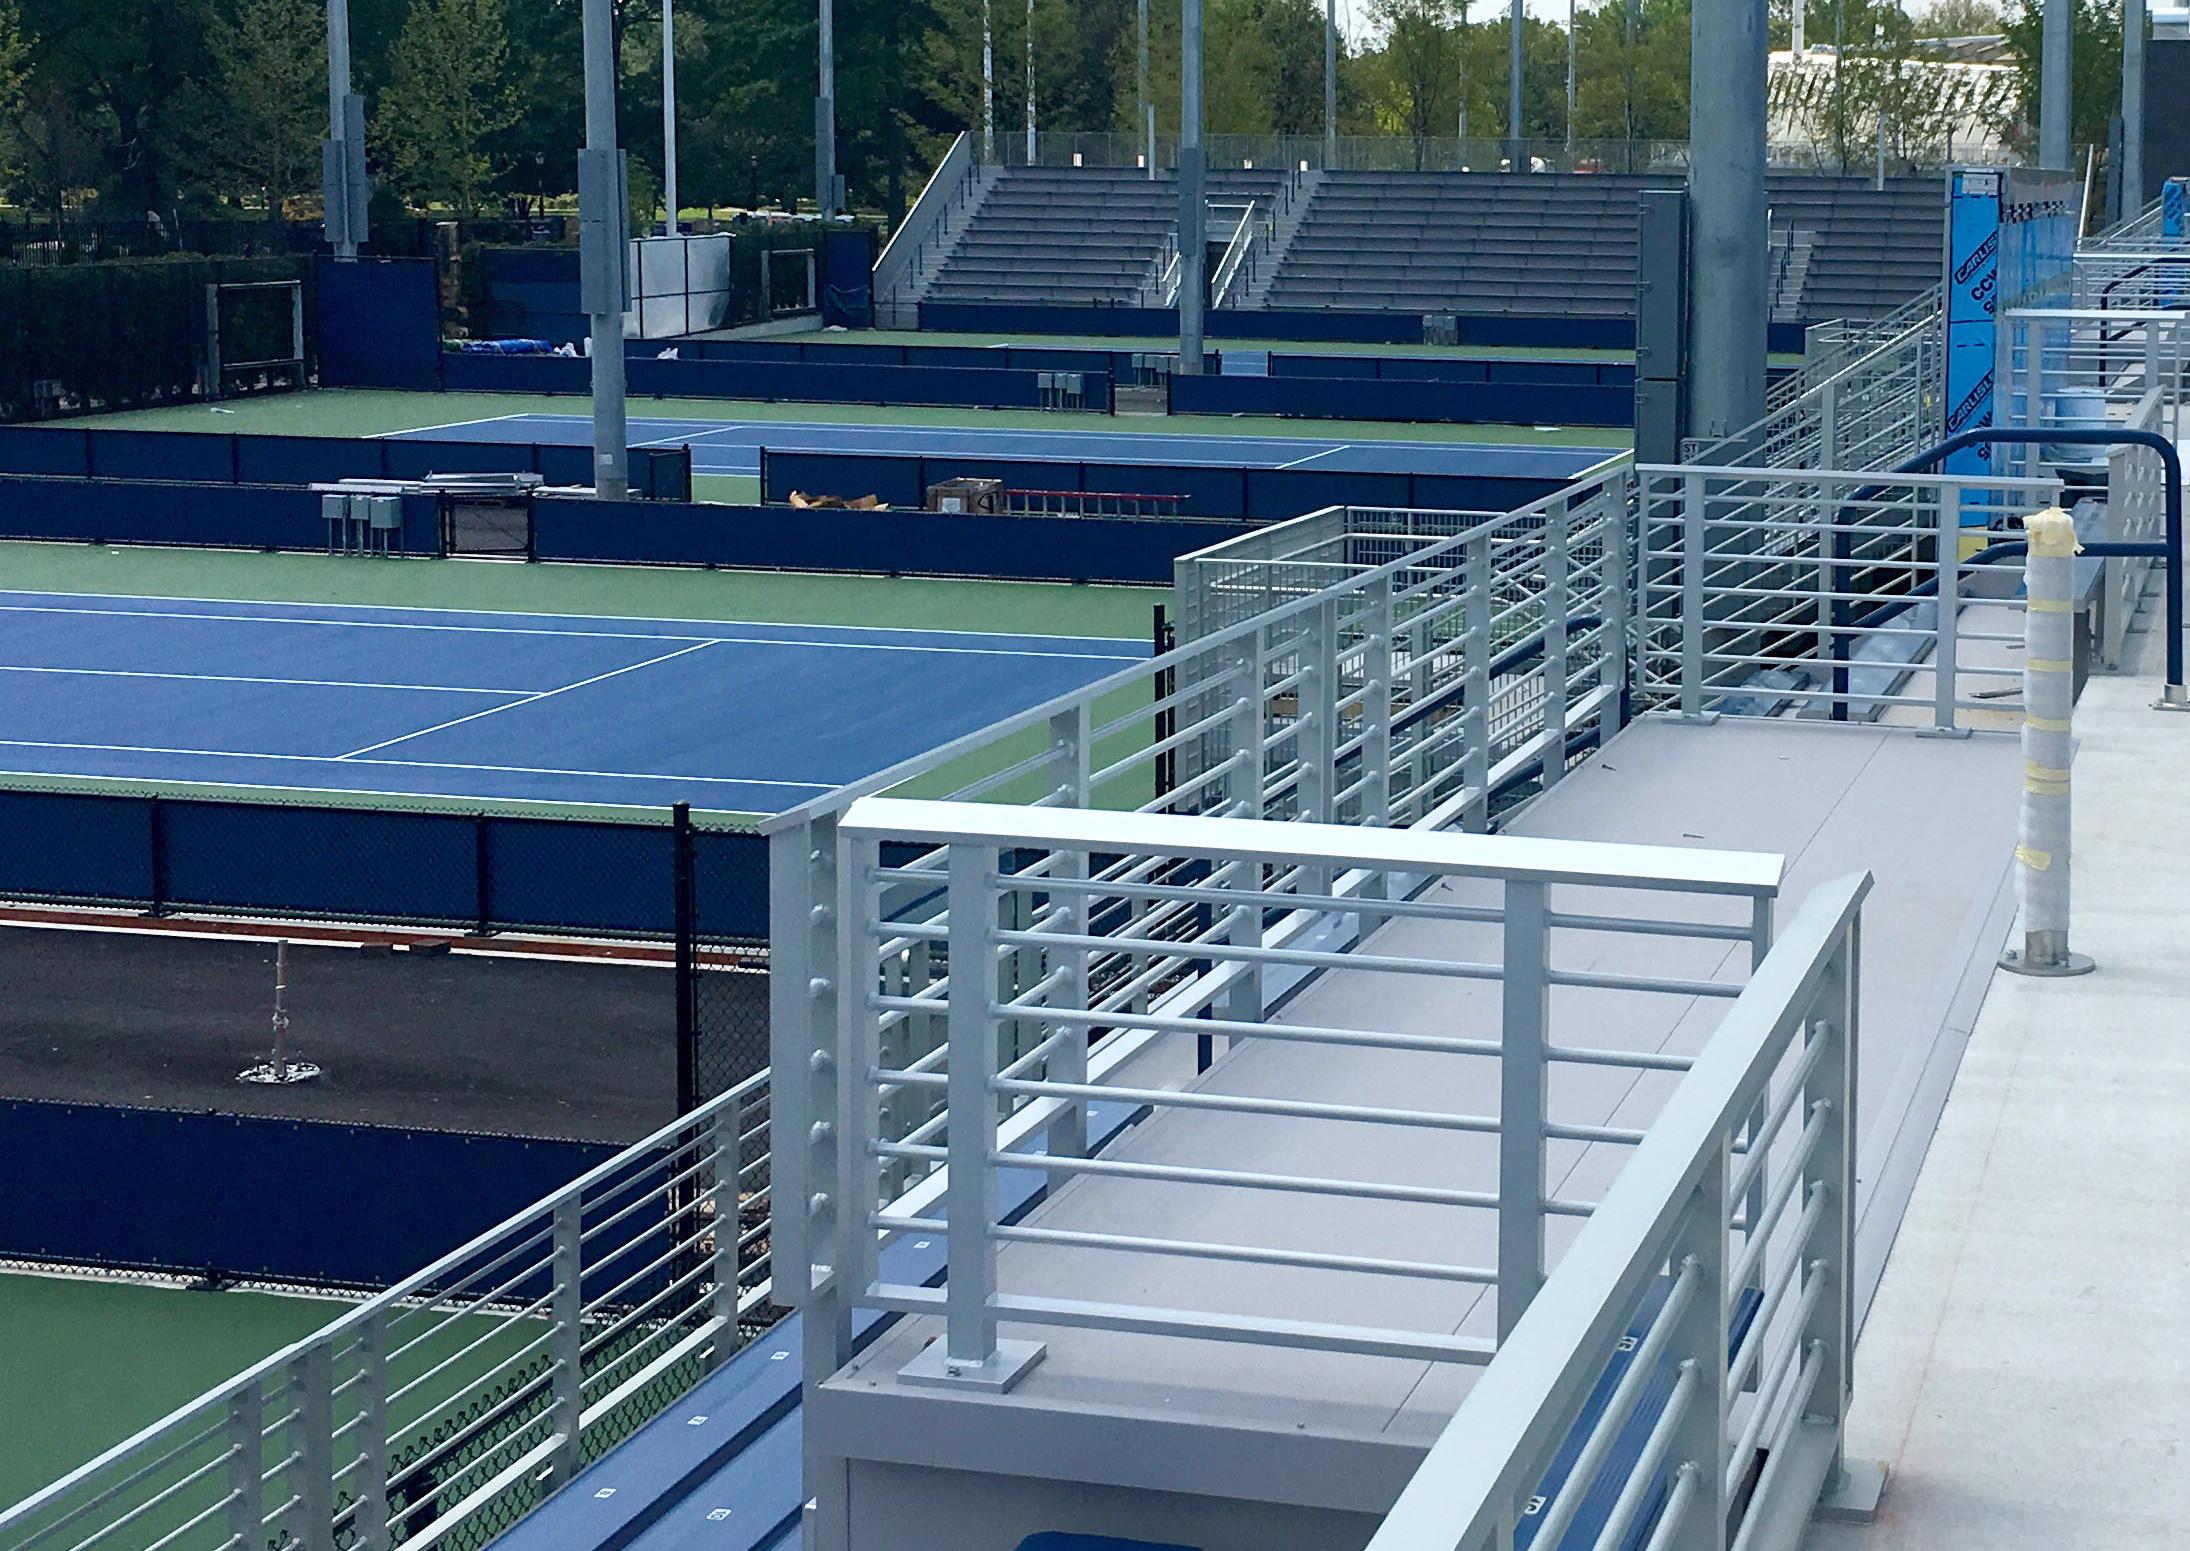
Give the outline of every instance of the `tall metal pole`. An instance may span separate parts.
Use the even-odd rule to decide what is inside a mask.
[[[367,212],[362,203],[364,194],[362,128],[362,103],[351,92],[351,51],[347,0],[327,0],[329,131],[323,151],[323,184],[326,236],[338,261],[354,261],[367,234]]]
[[[1523,121],[1524,25],[1524,0],[1512,0],[1510,16],[1508,131],[1509,148],[1508,163],[1511,172],[1528,172],[1530,166],[1525,147]]]
[[[627,305],[626,250],[628,203],[622,156],[617,146],[611,0],[583,0],[583,28],[586,142],[580,164],[581,228],[581,285],[589,315],[593,401],[594,487],[597,499],[620,501],[628,497],[624,314]]]
[[[982,97],[983,163],[994,163],[995,92],[991,0],[982,0]]]
[[[665,236],[678,235],[679,198],[677,176],[677,124],[676,120],[673,0],[662,0],[663,56],[663,104]]]
[[[1324,111],[1325,129],[1324,166],[1328,170],[1337,167],[1337,36],[1335,20],[1336,0],[1326,0]]]
[[[816,211],[824,218],[835,215],[837,179],[835,134],[833,0],[819,0],[818,91],[815,106],[816,132]]]
[[[2072,0],[2043,0],[2039,144],[2040,164],[2047,169],[2068,170],[2071,159]]]
[[[1157,177],[1157,161],[1155,151],[1155,115],[1149,87],[1149,23],[1148,0],[1139,0],[1137,11],[1137,100],[1136,135],[1144,142],[1143,159],[1148,179],[1152,181]]]
[[[1037,120],[1034,36],[1035,0],[1027,0],[1026,23],[1026,163],[1031,166],[1037,162]]]
[[[2121,214],[2125,219],[2141,211],[2146,200],[2144,169],[2144,117],[2146,0],[2124,0],[2123,74],[2121,96],[2122,129]]]
[[[1575,139],[1575,125],[1577,110],[1577,0],[1569,0],[1568,17],[1565,138],[1569,156],[1570,170]]]
[[[1764,166],[1767,47],[1764,0],[1696,0],[1692,32],[1691,160],[1688,184],[1691,213],[1691,314],[1689,324],[1689,435],[1701,438],[1720,438],[1750,425],[1763,414],[1767,331],[1767,213]]]
[[[1203,103],[1203,0],[1183,0],[1180,144],[1178,158],[1179,214],[1178,218],[1180,355],[1177,370],[1186,375],[1200,375],[1203,367],[1206,247],[1205,166],[1202,139]]]

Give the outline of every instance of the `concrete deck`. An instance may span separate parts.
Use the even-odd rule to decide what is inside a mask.
[[[2190,717],[2151,710],[2158,677],[2156,633],[2132,676],[2092,679],[2076,712],[2074,947],[2097,958],[2097,974],[2073,980],[1994,978],[1857,1349],[1849,1454],[1885,1459],[1891,1472],[1879,1518],[1870,1525],[1816,1524],[1805,1544],[1813,1551],[1990,1551],[2014,1547],[2140,1547],[2190,1544],[2190,783]]]
[[[1004,1329],[1048,1343],[1048,1358],[1003,1397],[905,1386],[898,1370],[939,1332],[939,1320],[907,1318],[811,1398],[809,1425],[822,1452],[849,1459],[853,1525],[906,1548],[948,1544],[969,1499],[1025,1501],[1033,1527],[1058,1526],[1029,1480],[1082,1482],[1091,1521],[1125,1534],[1147,1493],[1189,1494],[1282,1510],[1289,1545],[1358,1545],[1365,1516],[1382,1512],[1465,1393],[1474,1370],[1449,1365],[1078,1329]],[[1859,1274],[1875,1280],[2011,909],[2004,893],[2019,785],[2012,738],[1936,739],[1884,728],[1728,721],[1705,727],[1650,721],[1631,727],[1512,826],[1523,833],[1782,853],[1787,859],[1783,911],[1825,880],[1867,867],[1877,874],[1864,934]],[[998,1257],[1004,1291],[1487,1336],[1494,1315],[1490,1295],[1467,1285],[1014,1244]],[[1484,1265],[1495,1259],[1488,1213],[1096,1178],[1062,1189],[1034,1220],[1039,1225]],[[1170,1110],[1136,1129],[1106,1156],[1468,1188],[1495,1182],[1490,1137]],[[1495,1111],[1495,1077],[1486,1061],[1262,1041],[1229,1052],[1199,1085],[1225,1091],[1478,1112]],[[1310,986],[1286,1009],[1288,1019],[1356,1027],[1495,1035],[1496,986],[1345,971]],[[1570,989],[1554,994],[1553,1025],[1597,1044],[1692,1052],[1709,1036],[1724,1002]],[[1580,934],[1555,943],[1560,967],[1741,980],[1745,947]],[[1554,1119],[1641,1126],[1653,1116],[1671,1079],[1605,1068],[1554,1069]],[[1485,928],[1410,920],[1383,929],[1371,949],[1475,961],[1492,955]],[[1625,1149],[1553,1145],[1550,1186],[1559,1195],[1595,1200],[1625,1157]],[[1625,895],[1627,914],[1726,920],[1728,906],[1672,895],[1647,908]],[[1270,1522],[1212,1515],[1212,1551],[1253,1544]],[[1554,896],[1559,909],[1601,909],[1605,901]]]

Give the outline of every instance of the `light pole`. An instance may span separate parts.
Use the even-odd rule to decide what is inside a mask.
[[[983,159],[985,163],[993,163],[995,156],[994,128],[995,124],[995,94],[991,0],[982,0],[982,93]]]
[[[1179,212],[1178,218],[1180,355],[1177,370],[1186,375],[1200,375],[1203,365],[1206,246],[1205,233],[1205,155],[1202,143],[1203,29],[1203,0],[1183,0],[1180,144],[1178,158]]]
[[[2121,214],[2125,219],[2139,213],[2145,202],[2144,160],[2144,111],[2146,0],[2124,0],[2123,69],[2121,97],[2122,127]]]
[[[364,135],[362,101],[350,88],[351,59],[347,0],[327,0],[329,131],[323,150],[324,232],[338,261],[353,262],[368,234],[368,191],[364,168]]]
[[[673,0],[662,0],[663,54],[663,111],[665,216],[664,236],[678,235],[677,128],[676,122]]]
[[[833,0],[819,0],[819,83],[815,105],[816,125],[816,204],[818,214],[825,220],[835,213],[837,200],[837,177],[835,137]]]
[[[1136,132],[1143,140],[1145,169],[1148,179],[1154,181],[1157,175],[1155,144],[1155,115],[1149,89],[1149,23],[1148,0],[1139,0],[1137,8],[1137,109]]]
[[[1577,11],[1576,0],[1569,0],[1568,19],[1566,92],[1566,142],[1570,171],[1575,143],[1575,124],[1577,108]]]
[[[2039,147],[2041,167],[2067,171],[2071,158],[2072,67],[2072,0],[2043,0]]]
[[[1337,38],[1335,20],[1336,0],[1326,0],[1324,113],[1325,117],[1324,167],[1328,169],[1337,167]]]
[[[1691,213],[1691,315],[1688,332],[1689,434],[1714,440],[1751,426],[1763,413],[1767,325],[1767,214],[1764,159],[1767,46],[1763,0],[1697,0],[1692,31],[1691,157],[1688,184]]]
[[[589,318],[593,404],[594,491],[598,500],[621,501],[628,497],[627,440],[623,318],[627,307],[626,242],[628,201],[623,157],[617,146],[611,0],[583,0],[583,26],[586,142],[580,157],[579,186],[581,205],[581,291]]]
[[[1512,0],[1510,15],[1508,132],[1509,147],[1508,158],[1509,169],[1516,173],[1530,171],[1523,136],[1524,0]]]
[[[1028,166],[1035,165],[1037,158],[1037,119],[1034,36],[1035,0],[1027,0],[1026,21],[1026,159]]]

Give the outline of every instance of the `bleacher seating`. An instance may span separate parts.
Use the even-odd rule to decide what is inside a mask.
[[[1323,176],[1267,295],[1272,308],[1377,307],[1426,312],[1625,315],[1633,311],[1637,252],[1636,195],[1668,181],[1651,175],[1546,175],[1337,172]],[[1892,178],[1882,192],[1863,179],[1791,174],[1768,179],[1773,228],[1808,240],[1798,295],[1776,299],[1782,316],[1881,316],[1937,279],[1944,204],[1935,180]]]
[[[1321,174],[1294,214],[1279,263],[1252,287],[1254,304],[1274,309],[1341,308],[1413,312],[1627,315],[1633,311],[1637,250],[1636,198],[1642,188],[1668,185],[1665,175],[1354,172]],[[946,261],[920,294],[923,301],[1135,305],[1176,230],[1176,184],[1168,174],[1151,181],[1139,169],[1043,167],[1002,169]],[[1776,244],[1774,315],[1782,318],[1881,317],[1936,280],[1944,210],[1939,184],[1930,178],[1890,179],[1881,191],[1866,178],[1776,173],[1768,182]],[[1211,200],[1250,194],[1270,201],[1287,175],[1281,170],[1211,169]]]
[[[941,302],[1047,303],[1069,305],[1135,304],[1177,228],[1177,184],[1168,173],[1152,181],[1139,169],[1035,167],[1003,170],[921,300]],[[1211,200],[1250,195],[1268,203],[1285,177],[1278,171],[1234,169],[1210,173]]]

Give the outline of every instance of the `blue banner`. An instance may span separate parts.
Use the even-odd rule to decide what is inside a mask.
[[[1942,434],[1948,436],[1993,424],[1997,286],[2000,236],[2000,172],[1966,170],[1953,172],[1949,185],[1945,290],[1945,385]],[[1944,466],[1947,473],[1979,475],[1992,472],[1991,448],[1976,446],[1951,455]]]

